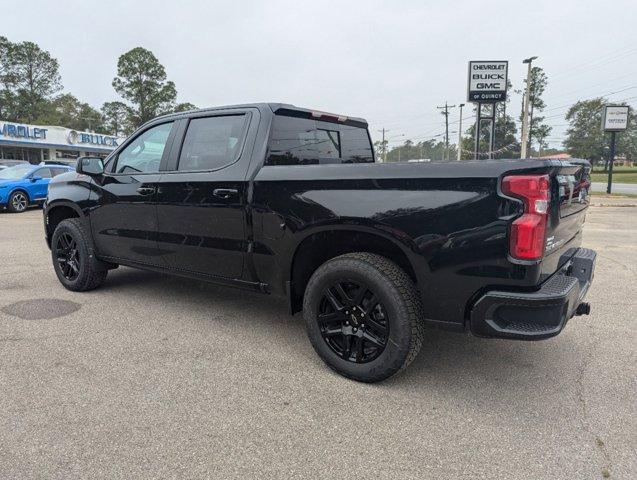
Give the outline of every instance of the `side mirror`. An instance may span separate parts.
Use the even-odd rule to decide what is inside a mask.
[[[100,175],[104,173],[104,168],[103,159],[96,157],[79,157],[76,166],[76,172],[82,174],[92,176],[96,176]]]
[[[42,180],[42,177],[40,176],[34,176],[30,177],[31,181],[34,182],[41,180]]]

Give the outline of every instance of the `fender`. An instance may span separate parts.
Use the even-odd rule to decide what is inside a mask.
[[[417,253],[417,245],[405,234],[377,224],[371,225],[336,224],[332,223],[325,225],[318,225],[308,229],[294,236],[294,242],[289,242],[285,251],[278,257],[285,260],[280,266],[285,275],[281,280],[283,284],[282,288],[288,302],[289,311],[293,313],[301,309],[300,298],[301,292],[295,290],[294,282],[299,281],[306,282],[307,278],[316,267],[328,259],[340,254],[337,249],[327,248],[328,252],[316,263],[316,258],[309,261],[311,266],[307,270],[302,262],[297,265],[299,250],[308,239],[315,235],[337,233],[341,234],[339,241],[346,241],[341,235],[346,234],[351,234],[353,240],[356,234],[363,234],[368,238],[355,240],[353,244],[343,244],[343,253],[353,251],[370,251],[385,254],[414,276],[420,289],[426,284],[429,273],[429,269],[423,257]],[[370,237],[378,238],[378,242],[370,241]]]
[[[22,187],[15,187],[10,191],[8,192],[7,197],[7,203],[12,194],[18,191],[23,192],[27,197],[30,203],[33,203],[34,201],[31,196],[28,190]]]
[[[401,251],[409,261],[416,274],[421,273],[429,274],[429,267],[418,253],[418,246],[413,240],[404,233],[394,229],[377,224],[372,225],[358,224],[329,224],[312,227],[308,229],[304,229],[302,235],[295,235],[294,242],[289,245],[288,250],[285,255],[286,262],[283,266],[284,270],[291,272],[294,257],[302,243],[310,237],[316,234],[336,231],[343,232],[362,233],[376,236],[388,241],[401,250]]]

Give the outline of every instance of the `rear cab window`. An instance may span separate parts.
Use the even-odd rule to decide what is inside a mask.
[[[246,115],[241,113],[236,115],[228,115],[196,118],[190,119],[179,157],[177,171],[210,171],[220,169],[233,163],[238,159],[241,149],[243,137],[246,125]]]
[[[272,125],[265,166],[289,165],[336,164],[353,163],[373,163],[374,159],[371,141],[367,129],[361,126],[286,115],[276,114]]]

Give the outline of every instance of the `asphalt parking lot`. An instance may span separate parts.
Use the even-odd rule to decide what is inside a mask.
[[[599,251],[596,275],[589,297],[593,314],[573,319],[560,337],[532,343],[482,339],[430,330],[418,359],[402,374],[377,385],[358,384],[338,376],[322,364],[307,340],[300,315],[289,317],[282,300],[158,274],[122,268],[110,273],[105,286],[91,293],[77,294],[64,290],[56,279],[43,238],[41,211],[35,210],[20,215],[0,214],[0,479],[139,478],[513,478],[554,479],[637,478],[637,334],[637,207],[606,206],[589,209],[584,244]]]

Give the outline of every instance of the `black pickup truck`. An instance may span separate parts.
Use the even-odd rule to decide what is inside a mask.
[[[45,231],[56,274],[66,288],[76,291],[92,290],[104,281],[108,271],[119,265],[161,271],[286,297],[291,314],[302,310],[311,344],[332,369],[357,381],[380,381],[408,366],[420,349],[426,324],[488,337],[527,340],[544,339],[558,334],[572,316],[590,312],[583,298],[592,282],[596,253],[580,246],[588,199],[582,184],[582,168],[566,162],[528,159],[437,163],[376,163],[365,120],[299,108],[285,104],[251,104],[193,111],[160,117],[142,126],[104,160],[86,157],[79,160],[76,171],[53,178],[44,210]]]

